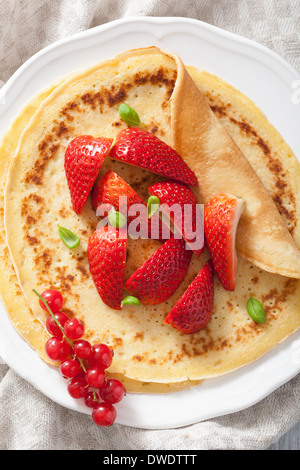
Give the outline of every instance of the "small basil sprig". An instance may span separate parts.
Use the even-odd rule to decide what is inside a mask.
[[[148,218],[150,219],[153,215],[158,209],[160,204],[160,201],[158,197],[156,196],[150,196],[148,200],[147,205]]]
[[[263,306],[261,302],[254,298],[250,297],[246,305],[248,313],[252,319],[255,323],[263,323],[266,321],[266,317],[265,312]]]
[[[121,307],[123,307],[125,305],[140,305],[140,302],[138,298],[133,296],[128,296],[124,298],[121,303]]]
[[[124,215],[122,213],[118,212],[113,208],[112,208],[109,213],[108,216],[109,222],[113,227],[117,228],[121,228],[125,226],[126,224],[126,219]]]
[[[58,226],[58,232],[60,237],[65,244],[68,248],[73,249],[79,246],[80,242],[80,241],[79,237],[70,230],[64,227],[61,227],[59,224]]]
[[[118,111],[122,120],[132,127],[144,126],[144,125],[140,120],[138,113],[132,108],[128,105],[124,103],[122,103],[119,107]]]

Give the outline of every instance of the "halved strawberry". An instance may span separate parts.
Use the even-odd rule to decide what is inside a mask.
[[[179,232],[196,255],[199,256],[204,252],[205,246],[204,235],[203,216],[198,205],[194,194],[190,188],[184,184],[172,181],[165,181],[156,183],[149,187],[148,190],[150,194],[158,197],[160,201],[160,207],[174,223],[174,226]]]
[[[204,211],[204,224],[206,243],[212,259],[214,269],[221,283],[225,289],[231,291],[235,289],[237,268],[236,233],[238,223],[243,210],[244,205],[242,200],[234,196],[227,194],[219,194],[212,198],[207,204]]]
[[[106,217],[109,211],[109,207],[113,206],[116,211],[120,212],[127,217],[129,228],[129,235],[134,235],[133,230],[135,230],[141,238],[156,238],[162,241],[162,223],[156,213],[151,219],[148,218],[147,207],[142,198],[135,192],[133,188],[122,179],[118,174],[111,170],[108,170],[102,177],[98,179],[92,190],[92,204],[95,211],[101,204],[105,209],[105,205],[107,205],[108,209],[103,211],[102,215]],[[158,229],[157,238],[155,233],[151,234],[151,224],[156,217],[156,221]],[[138,217],[140,221],[139,227],[135,227],[135,225],[131,231],[130,223]],[[134,210],[130,211],[130,206]],[[133,207],[136,203],[137,207]],[[139,209],[138,205],[142,206]]]
[[[127,231],[123,229],[116,229],[111,226],[105,226],[96,230],[91,236],[88,242],[88,247],[87,252],[90,270],[94,283],[101,298],[105,304],[114,309],[121,310],[121,302],[123,298],[123,293],[125,269],[127,242]]]
[[[172,148],[160,139],[144,129],[132,128],[124,128],[117,136],[116,141],[110,152],[110,157],[120,161],[143,168],[159,175],[179,181],[192,186],[197,186],[198,182],[195,174],[187,165],[179,154]]]
[[[164,243],[145,263],[131,275],[124,287],[133,295],[137,297],[141,303],[148,305],[155,305],[163,302],[173,295],[183,280],[185,276],[191,260],[192,251],[186,249],[185,241],[181,239],[175,239],[173,235],[169,240]]]
[[[211,260],[209,260],[204,266],[196,277],[184,293],[177,302],[164,320],[164,324],[167,324],[182,333],[189,334],[194,333],[206,327],[210,319],[213,310],[214,296],[213,270]]]
[[[79,215],[80,215],[100,170],[105,158],[109,151],[114,139],[104,138],[105,137],[95,138],[89,135],[84,135],[74,138],[68,145],[65,154],[65,159],[64,166],[74,211]]]

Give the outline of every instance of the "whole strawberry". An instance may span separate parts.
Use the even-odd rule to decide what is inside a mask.
[[[203,215],[197,203],[195,195],[189,187],[184,184],[173,181],[162,181],[154,184],[148,188],[150,194],[158,197],[160,202],[160,207],[173,222],[175,227],[179,232],[196,255],[199,256],[204,252],[205,247],[204,234]]]
[[[125,269],[127,244],[127,232],[123,229],[117,229],[111,226],[105,226],[96,230],[91,236],[88,242],[88,247],[87,252],[90,271],[97,290],[101,298],[105,304],[114,309],[121,310],[121,302],[123,298],[123,293]]]
[[[210,319],[213,310],[214,296],[213,270],[211,260],[209,260],[204,266],[190,285],[174,306],[165,319],[163,324],[167,324],[182,333],[187,334],[195,333],[200,330],[206,327]]]
[[[64,166],[70,193],[73,208],[76,213],[80,215],[95,182],[104,161],[114,140],[102,137],[100,138],[95,138],[89,135],[84,135],[74,138],[68,145],[65,154],[65,159]]]
[[[192,186],[197,186],[198,182],[195,174],[187,165],[178,153],[164,142],[146,130],[137,128],[125,128],[118,135],[115,143],[110,152],[110,157],[147,170],[165,177],[179,181]]]
[[[239,220],[243,211],[243,201],[237,197],[227,194],[219,194],[212,198],[207,204],[204,211],[204,227],[206,240],[206,244],[212,258],[213,267],[221,283],[226,290],[232,291],[235,289],[237,270],[236,233]]]
[[[143,265],[132,274],[124,286],[131,294],[139,299],[141,303],[151,305],[159,304],[167,300],[177,289],[183,280],[187,272],[193,251],[187,249],[185,241],[181,239],[175,239],[173,236],[161,246]]]

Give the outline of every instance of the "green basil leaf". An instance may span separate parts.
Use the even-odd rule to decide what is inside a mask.
[[[108,215],[108,218],[111,225],[116,228],[121,228],[125,226],[127,221],[126,220],[125,216],[122,213],[118,212],[113,208],[112,208]]]
[[[160,201],[158,197],[156,196],[150,196],[147,203],[148,218],[150,219],[153,215],[158,209],[160,204]]]
[[[265,312],[263,306],[260,301],[254,298],[250,297],[246,305],[248,313],[252,319],[255,323],[263,323],[266,321],[266,317]]]
[[[59,225],[58,226],[58,232],[60,237],[65,244],[68,248],[73,249],[79,246],[80,242],[80,241],[79,237],[70,230]]]
[[[122,103],[119,107],[119,113],[122,120],[126,122],[129,126],[136,127],[138,126],[143,125],[140,120],[139,116],[135,110],[128,105],[124,103]]]
[[[133,296],[127,296],[127,297],[123,299],[121,303],[121,307],[123,307],[123,305],[140,305],[140,303],[139,299]]]

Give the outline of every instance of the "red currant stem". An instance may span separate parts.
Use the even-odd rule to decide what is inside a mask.
[[[73,341],[68,338],[65,334],[64,330],[62,326],[50,308],[46,300],[34,289],[33,290],[33,291],[39,298],[43,303],[52,317],[55,322],[60,329],[63,335],[63,337],[69,344],[74,351],[74,345]],[[76,356],[84,372],[86,372],[86,369],[82,360]]]
[[[83,360],[75,355],[75,356],[78,360],[80,364],[82,369],[83,369],[84,372],[86,372],[86,369],[84,365]]]
[[[43,303],[52,317],[55,322],[60,329],[63,335],[68,341],[71,346],[72,346],[73,342],[71,345],[71,343],[65,335],[64,330],[62,326],[55,316],[51,309],[50,308],[46,300],[34,289],[33,290],[33,291],[39,298]]]

